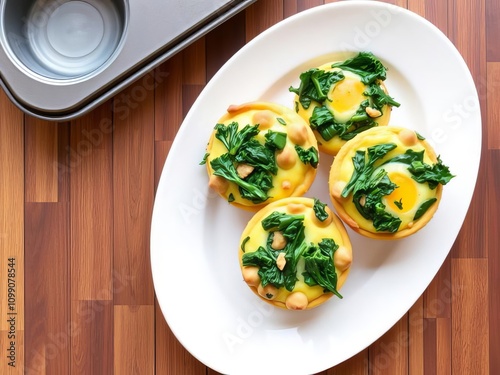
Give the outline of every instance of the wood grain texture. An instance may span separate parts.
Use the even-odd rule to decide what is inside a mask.
[[[154,197],[154,132],[155,128],[154,113],[154,86],[150,86],[145,79],[147,75],[121,94],[130,99],[129,115],[114,120],[113,143],[113,243],[114,249],[121,249],[113,252],[113,271],[128,280],[127,284],[120,287],[114,286],[114,304],[133,305],[154,305],[154,298],[149,255],[149,229]]]
[[[488,279],[488,263],[486,259],[460,259],[452,259],[452,273],[454,281],[453,293],[455,300],[452,310],[452,341],[454,350],[452,356],[452,368],[453,374],[489,374],[489,338]]]
[[[0,264],[0,374],[101,374],[216,375],[220,373],[200,362],[181,345],[165,321],[155,298],[149,262],[149,232],[154,196],[164,164],[182,121],[207,83],[233,54],[262,32],[284,19],[307,9],[340,0],[259,0],[139,79],[112,99],[82,117],[68,123],[52,123],[24,115],[0,93]],[[365,350],[318,375],[441,375],[500,374],[500,296],[495,287],[500,284],[500,87],[499,1],[494,0],[384,0],[416,12],[437,26],[457,47],[471,71],[478,91],[483,118],[482,160],[475,194],[462,229],[449,255],[428,287],[406,314],[385,334]],[[7,259],[16,256],[16,367],[9,366],[5,354],[9,348],[6,291],[7,283]],[[466,102],[457,102],[462,107],[460,126],[468,126]]]
[[[25,314],[24,293],[25,286],[24,225],[24,188],[25,184],[24,153],[23,116],[8,100],[5,94],[0,92],[0,179],[1,183],[0,196],[0,291],[0,354],[0,374],[22,374],[25,362],[24,347]],[[14,300],[9,299],[9,292],[14,292]],[[6,357],[11,355],[12,349],[15,353],[12,359]],[[12,325],[10,319],[15,319]],[[8,272],[13,268],[15,272]],[[8,289],[13,286],[15,290]],[[15,367],[8,364],[13,363]]]

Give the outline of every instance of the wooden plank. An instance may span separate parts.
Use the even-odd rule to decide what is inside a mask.
[[[115,119],[113,138],[113,180],[111,184],[113,188],[113,265],[114,271],[129,278],[127,285],[119,289],[114,288],[114,305],[154,305],[154,294],[151,276],[149,250],[149,232],[154,196],[154,92],[143,85],[144,81],[140,80],[122,93],[136,100],[137,106],[132,109],[127,117],[120,119]]]
[[[408,349],[409,375],[419,375],[424,374],[424,327],[425,329],[424,320],[424,298],[422,295],[410,309],[408,315],[408,329],[409,345]]]
[[[24,354],[25,306],[25,292],[24,219],[24,127],[22,114],[10,102],[2,91],[0,95],[0,165],[0,179],[2,186],[0,194],[0,283],[2,290],[0,294],[0,351],[2,355],[0,362],[0,374],[22,374],[25,361]]]
[[[487,138],[487,147],[489,150],[494,149],[500,149],[500,114],[498,106],[495,104],[497,99],[500,95],[500,62],[491,62],[487,64]]]
[[[424,318],[451,317],[451,306],[453,297],[451,292],[452,288],[451,281],[451,256],[449,255],[431,283],[424,293]]]
[[[154,325],[154,306],[138,306],[114,305],[114,374],[154,374],[155,372]]]
[[[206,62],[206,39],[204,37],[199,39],[194,43],[189,46],[178,55],[178,60],[181,60],[183,68],[181,77],[183,84],[190,85],[204,85],[207,81],[207,72],[205,68]]]
[[[72,330],[70,324],[69,295],[70,289],[69,272],[68,203],[28,203],[26,205],[25,225],[26,235],[26,273],[25,277],[26,289],[26,320],[25,324],[26,330],[25,344],[26,356],[26,368],[34,373],[59,374],[70,373],[70,353]]]
[[[452,343],[453,347],[452,362],[453,375],[470,374],[489,374],[488,321],[488,261],[484,259],[462,259],[452,259],[453,302],[452,311]]]
[[[424,337],[424,373],[429,374],[436,373],[437,363],[437,357],[436,348],[437,344],[436,331],[436,318],[425,318],[424,321],[425,328]]]
[[[71,175],[70,182],[71,203],[70,208],[71,238],[71,275],[72,279],[71,288],[72,300],[112,300],[112,290],[110,286],[112,282],[112,258],[113,238],[112,211],[113,207],[112,190],[112,132],[113,128],[111,107],[109,101],[86,116],[73,121],[71,127],[69,157],[69,161]]]
[[[468,0],[448,0],[448,12],[449,26],[448,33],[451,39],[464,58],[477,84],[481,81],[479,79],[485,71],[486,63],[486,35],[484,26],[485,24],[485,0],[478,0],[473,2]],[[476,30],[472,34],[470,30]]]
[[[448,0],[448,35],[462,55],[470,70],[477,87],[482,108],[485,108],[486,92],[486,63],[485,56],[486,52],[485,31],[483,26],[485,22],[485,0],[478,0],[474,2],[467,0]],[[484,166],[481,166],[476,187],[476,192],[472,200],[469,211],[465,219],[465,223],[452,250],[453,257],[474,258],[484,258],[486,254],[485,235],[483,229],[487,222],[482,205],[482,197],[485,196],[486,179]],[[483,112],[483,131],[486,132],[485,117]],[[484,145],[486,137],[482,139]],[[476,30],[472,34],[470,30]],[[483,146],[483,158],[485,148]]]
[[[500,150],[496,149],[488,151],[488,157],[487,161],[488,167],[488,176],[491,176],[488,185],[488,192],[486,200],[486,209],[488,213],[489,224],[486,229],[488,233],[488,274],[489,296],[489,347],[490,369],[497,372],[500,368],[500,335],[497,333],[500,332],[500,294],[497,289],[500,284],[500,230],[500,213],[499,209],[500,205]]]
[[[437,27],[444,33],[446,34],[448,29],[448,19],[447,17],[448,13],[448,5],[446,1],[441,1],[425,0],[425,18],[431,22]]]
[[[71,360],[71,374],[75,375],[80,374],[112,374],[114,365],[113,360],[113,319],[114,311],[112,301],[107,301],[88,300],[84,301],[73,301],[72,306],[71,327],[72,331]]]
[[[426,16],[426,0],[408,0],[408,2],[407,9],[408,9],[417,14],[425,18],[429,19],[427,14]]]
[[[398,321],[392,328],[379,339],[369,347],[369,363],[370,375],[400,375],[408,372],[408,342],[409,338],[407,329],[408,325],[408,314]]]
[[[500,23],[497,21],[500,17],[500,2],[496,0],[486,0],[486,20],[485,24],[487,39],[487,52],[486,57],[487,61],[496,62],[500,62],[500,48],[498,48],[498,37],[500,34]]]
[[[273,25],[280,21],[284,18],[284,9],[283,0],[268,0],[266,1],[258,1],[247,8],[245,12],[246,18],[245,40],[248,42],[256,36]]]
[[[330,369],[326,370],[326,375],[342,375],[346,374],[353,375],[368,375],[368,365],[367,367],[368,359],[368,348],[359,353],[349,359]]]
[[[176,54],[171,58],[155,70],[155,75],[157,84],[155,88],[154,100],[155,141],[172,141],[183,119],[182,104],[182,91],[183,61],[182,54]]]
[[[245,43],[245,11],[234,16],[207,34],[205,39],[206,45],[206,81],[210,80],[223,64],[237,52]]]
[[[324,0],[296,0],[297,6],[297,12],[299,12],[318,6],[324,4]]]
[[[25,143],[27,152],[25,159],[26,181],[25,198],[27,202],[57,202],[59,197],[58,188],[58,180],[59,172],[57,167],[58,153],[58,128],[57,123],[45,121],[28,116],[27,115],[25,127]]]
[[[452,341],[451,318],[436,318],[436,341],[437,339],[436,348],[436,367],[436,374],[445,375],[452,375]]]

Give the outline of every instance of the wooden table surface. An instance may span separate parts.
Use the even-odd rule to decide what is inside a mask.
[[[166,324],[155,299],[149,260],[150,222],[156,187],[162,168],[179,125],[204,86],[230,56],[263,30],[293,14],[330,1],[312,0],[260,0],[176,55],[92,112],[69,123],[47,122],[25,115],[10,103],[4,93],[0,93],[0,270],[0,374],[217,374],[189,354],[179,343]],[[500,179],[500,2],[496,0],[387,0],[426,17],[444,32],[461,52],[473,75],[480,97],[483,122],[482,160],[475,194],[463,227],[447,259],[431,284],[405,316],[377,341],[354,357],[322,374],[500,374],[500,294],[496,288],[500,285],[499,219]],[[9,279],[15,281],[15,296],[11,294],[14,309],[9,310]]]

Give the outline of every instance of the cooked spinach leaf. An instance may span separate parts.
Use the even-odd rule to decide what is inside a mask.
[[[358,55],[345,61],[332,64],[333,69],[336,67],[353,72],[361,77],[361,81],[367,85],[378,80],[386,80],[386,69],[378,58],[377,58],[370,52],[360,52]]]
[[[413,220],[417,220],[422,216],[423,216],[428,209],[437,201],[437,198],[430,198],[421,204],[419,208],[417,210],[414,216]]]
[[[366,107],[370,105],[368,100],[364,100],[354,115],[348,121],[343,123],[335,120],[334,116],[327,107],[315,107],[309,121],[312,129],[317,131],[326,142],[337,136],[343,140],[350,140],[363,131],[378,125],[376,121],[368,116],[366,112]]]
[[[403,210],[403,207],[402,198],[398,201],[393,201],[394,205],[400,210]]]
[[[245,180],[239,177],[229,154],[227,153],[215,159],[210,162],[214,175],[222,177],[237,184],[240,188],[240,192],[244,192],[246,197],[254,202],[261,203],[268,199],[267,192],[254,183]]]
[[[259,125],[247,125],[239,131],[237,122],[233,122],[228,125],[221,124],[217,124],[215,127],[216,132],[215,137],[221,141],[224,145],[228,151],[230,155],[236,155],[240,147],[259,133]]]
[[[200,163],[198,164],[201,165],[205,165],[208,157],[210,155],[207,151],[207,153],[205,153]]]
[[[305,283],[311,286],[318,285],[324,288],[325,291],[332,292],[340,298],[343,298],[341,294],[337,291],[337,276],[333,260],[334,253],[338,248],[338,246],[332,238],[324,238],[315,247],[312,243],[303,254],[303,256],[305,263],[305,270],[303,274]]]
[[[269,231],[277,231],[275,230],[283,231],[291,224],[295,221],[299,221],[302,222],[304,218],[304,215],[293,215],[282,212],[274,211],[264,219],[263,219],[261,224],[264,230]]]
[[[427,182],[430,189],[435,189],[439,183],[440,184],[445,185],[455,176],[451,174],[448,167],[442,163],[442,161],[438,155],[437,163],[431,165],[424,163],[421,161],[413,161],[408,169],[412,174],[412,178],[418,182],[423,183]]]
[[[353,158],[354,170],[350,180],[343,190],[341,195],[345,198],[352,192],[355,192],[364,189],[367,182],[371,177],[374,170],[374,165],[376,161],[384,157],[390,151],[397,147],[397,145],[393,143],[386,143],[373,146],[368,148],[367,151],[363,150],[358,150]],[[366,160],[366,152],[368,155],[368,160]]]
[[[412,178],[419,183],[423,183],[427,182],[430,189],[435,189],[438,184],[446,185],[454,177],[451,173],[448,167],[442,163],[440,157],[437,158],[437,163],[430,165],[424,162],[424,154],[425,150],[418,151],[418,152],[408,148],[405,153],[396,156],[383,163],[385,164],[398,162],[409,165],[408,170],[412,175]]]
[[[304,72],[300,76],[300,84],[298,88],[290,87],[289,91],[298,95],[300,104],[306,109],[310,107],[311,101],[315,101],[321,103],[327,99],[328,92],[333,84],[342,80],[345,78],[341,71],[326,71],[314,68]]]
[[[326,204],[322,202],[318,199],[314,198],[313,210],[315,214],[316,218],[322,222],[326,220],[329,216],[325,209],[326,205]]]
[[[246,250],[245,249],[246,243],[250,240],[250,236],[246,236],[248,237],[245,237],[245,240],[244,238],[241,244],[241,249],[244,254]]]
[[[317,166],[319,162],[319,157],[318,150],[313,146],[312,146],[308,149],[307,150],[301,147],[302,146],[295,145],[295,149],[298,155],[300,160],[305,164],[310,164],[313,168],[317,168]]]
[[[235,156],[234,159],[237,163],[241,163],[250,165],[272,173],[274,175],[277,173],[278,169],[275,159],[275,155],[273,151],[261,144],[260,142],[253,138],[247,141],[239,147],[238,152]]]
[[[386,170],[380,169],[375,172],[375,162],[383,158],[387,153],[396,148],[396,144],[391,143],[377,145],[370,147],[366,150],[358,150],[353,158],[354,170],[350,180],[341,194],[344,198],[352,194],[354,204],[362,216],[368,220],[372,221],[374,226],[377,231],[383,231],[396,232],[401,224],[401,220],[385,211],[385,206],[382,202],[382,197],[390,194],[397,186],[389,180]]]
[[[269,130],[265,135],[265,140],[266,138],[265,145],[271,150],[281,150],[285,147],[287,138],[287,134],[286,133],[271,131],[273,130]]]
[[[276,260],[279,252],[274,251],[268,247],[259,246],[257,250],[253,252],[247,252],[243,254],[242,261],[242,266],[255,266],[259,267],[258,275],[260,276],[262,286],[264,287],[270,284],[274,285],[277,288],[281,288],[284,284],[284,276],[280,269],[277,267]]]
[[[372,107],[381,110],[386,105],[398,107],[400,106],[400,103],[395,101],[393,98],[386,94],[380,85],[376,83],[371,83],[367,88],[364,93],[366,96],[370,96],[372,100]]]

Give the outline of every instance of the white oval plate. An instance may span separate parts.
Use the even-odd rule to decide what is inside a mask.
[[[469,70],[455,47],[438,29],[421,17],[402,8],[374,1],[344,1],[317,7],[288,18],[253,39],[228,61],[208,84],[192,107],[180,129],[166,161],[157,192],[152,221],[151,240],[151,260],[154,283],[159,304],[169,326],[185,348],[206,365],[223,374],[250,374],[263,373],[310,374],[329,368],[349,358],[373,343],[403,316],[428,286],[447,256],[464,220],[476,182],[481,150],[481,119],[478,97]],[[412,237],[395,241],[375,241],[351,232],[354,260],[350,275],[341,291],[344,299],[333,298],[312,311],[295,312],[278,309],[260,301],[242,281],[237,256],[240,235],[251,215],[235,208],[208,190],[205,166],[198,166],[213,127],[229,105],[260,99],[292,106],[292,94],[288,91],[289,85],[298,86],[298,76],[303,70],[360,50],[372,51],[389,68],[386,83],[391,94],[402,106],[393,110],[391,124],[413,128],[429,140],[456,177],[445,187],[441,204],[431,223]],[[332,158],[322,154],[317,178],[307,195],[328,202],[327,179]]]

